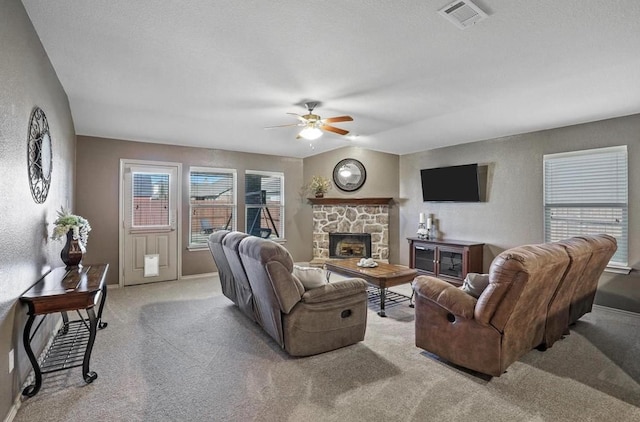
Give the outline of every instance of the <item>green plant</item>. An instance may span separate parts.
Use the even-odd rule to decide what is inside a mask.
[[[57,212],[58,217],[54,222],[55,226],[53,232],[52,239],[57,240],[65,238],[68,232],[72,231],[74,240],[78,240],[83,252],[86,247],[88,239],[88,234],[91,230],[88,220],[80,216],[72,214],[62,206],[61,210]]]

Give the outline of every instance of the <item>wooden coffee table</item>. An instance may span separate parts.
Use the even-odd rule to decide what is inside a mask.
[[[346,259],[333,259],[325,262],[325,267],[327,271],[332,272],[351,277],[358,277],[379,288],[380,292],[380,309],[378,313],[381,317],[386,317],[385,310],[386,289],[395,286],[411,282],[417,275],[417,270],[405,266],[378,262],[378,266],[373,268],[363,267],[357,265],[361,258],[348,258]],[[409,306],[413,307],[411,301]]]

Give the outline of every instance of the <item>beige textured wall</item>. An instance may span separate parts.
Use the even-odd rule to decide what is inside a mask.
[[[358,190],[354,192],[344,192],[334,186],[324,197],[351,197],[355,198],[374,197],[389,197],[394,198],[389,208],[389,242],[390,246],[389,259],[390,263],[398,263],[400,259],[399,251],[397,246],[400,238],[399,219],[400,204],[399,193],[399,155],[390,154],[368,150],[360,147],[345,147],[303,159],[304,161],[304,183],[308,183],[314,175],[324,176],[332,180],[333,169],[338,162],[346,158],[358,159],[364,165],[366,172],[366,180],[364,185]],[[308,236],[305,240],[305,247],[310,260],[312,255],[312,208],[305,198],[312,195],[306,194],[301,196],[301,202],[306,204],[301,215],[304,220],[299,222],[300,225],[308,225]]]
[[[626,117],[468,144],[400,156],[401,237],[414,236],[420,212],[433,213],[438,220],[444,236],[454,239],[484,242],[484,268],[488,271],[491,260],[504,249],[518,245],[543,241],[543,186],[542,157],[546,154],[620,145],[628,145],[629,173],[629,264],[637,270],[628,276],[606,274],[601,281],[601,291],[613,299],[617,298],[636,303],[640,312],[640,292],[630,287],[640,285],[638,273],[640,266],[640,114]],[[488,165],[487,202],[477,203],[439,203],[421,202],[420,169],[469,163]],[[400,242],[401,262],[408,264],[408,243]]]
[[[75,134],[67,98],[20,0],[2,0],[0,4],[0,166],[2,170],[0,181],[0,208],[2,237],[0,235],[0,420],[5,419],[31,367],[22,346],[22,332],[26,319],[27,309],[19,303],[19,296],[52,267],[64,265],[58,256],[64,244],[49,240],[53,222],[61,205],[73,208]],[[51,189],[44,204],[35,204],[30,191],[27,168],[27,138],[30,115],[36,104],[45,112],[51,132],[53,159]],[[49,334],[55,319],[51,317],[34,340],[36,351],[42,347],[42,334]],[[8,371],[8,352],[14,348],[17,362],[12,375]]]
[[[118,284],[117,270],[119,263],[118,243],[119,169],[121,159],[130,159],[182,163],[182,276],[206,273],[216,271],[209,250],[190,251],[186,249],[188,242],[188,223],[189,167],[194,166],[236,168],[238,176],[238,230],[244,230],[244,170],[256,170],[285,172],[285,245],[296,261],[305,258],[300,254],[304,240],[296,222],[301,209],[297,196],[302,175],[302,159],[210,149],[182,147],[167,145],[79,136],[77,144],[77,187],[76,196],[78,210],[91,222],[92,228],[85,262],[108,262],[111,266],[107,283]]]

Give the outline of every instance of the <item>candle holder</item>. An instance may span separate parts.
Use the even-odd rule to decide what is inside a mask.
[[[430,240],[434,240],[436,231],[434,224],[433,219],[429,216],[426,221],[426,239]]]
[[[429,239],[429,230],[426,228],[425,223],[419,223],[417,234],[418,238],[423,239]]]

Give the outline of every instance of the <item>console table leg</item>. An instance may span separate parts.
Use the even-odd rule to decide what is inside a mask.
[[[89,370],[90,359],[92,350],[96,335],[97,325],[98,320],[96,316],[93,308],[89,308],[86,310],[89,318],[90,326],[90,332],[88,341],[83,361],[83,376],[86,383],[90,383],[94,381],[97,377],[97,373],[93,372]]]
[[[102,297],[100,303],[97,316],[98,322],[97,328],[102,329],[107,327],[108,323],[102,321],[102,314],[107,295],[107,285],[105,284],[101,292]]]
[[[42,383],[42,375],[40,367],[30,345],[30,334],[33,323],[37,315],[31,314],[28,319],[23,332],[23,344],[33,368],[35,376],[35,383],[28,386],[23,389],[22,394],[29,397],[33,397],[40,390]]]

